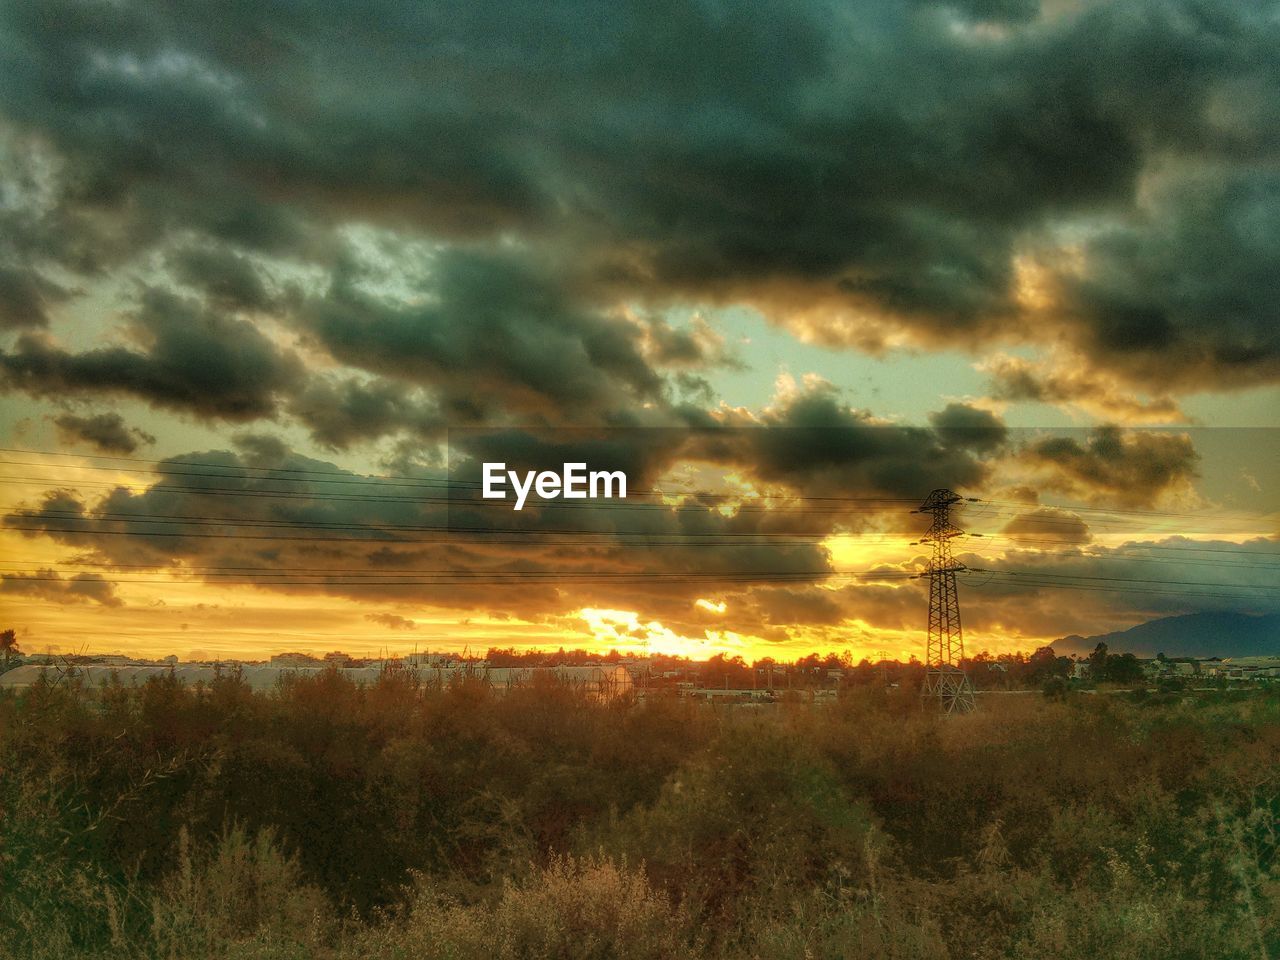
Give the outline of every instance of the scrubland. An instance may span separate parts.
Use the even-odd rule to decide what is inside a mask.
[[[1154,696],[984,696],[975,715],[944,720],[923,711],[912,691],[851,687],[834,704],[783,703],[759,710],[669,700],[599,702],[563,686],[540,683],[499,697],[475,680],[430,690],[394,674],[365,689],[328,674],[255,695],[232,675],[196,691],[160,677],[142,687],[87,690],[68,680],[0,700],[0,956],[19,958],[330,958],[334,960],[529,958],[1110,958],[1274,958],[1280,955],[1280,697],[1265,692]]]

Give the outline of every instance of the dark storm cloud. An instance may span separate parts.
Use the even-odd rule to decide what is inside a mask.
[[[727,431],[721,443],[728,448],[717,452],[717,437],[711,433],[706,457],[738,463],[752,475],[765,482],[785,484],[797,492],[809,496],[919,498],[935,487],[973,490],[984,482],[989,468],[976,452],[994,449],[1003,435],[999,419],[979,416],[981,445],[957,443],[958,434],[947,432],[949,423],[961,415],[952,410],[934,429],[896,425],[877,420],[870,413],[847,406],[829,385],[820,385],[792,395],[760,417],[759,427]],[[975,415],[966,415],[965,422],[973,422]]]
[[[119,413],[106,413],[88,416],[80,416],[68,413],[53,418],[61,439],[66,443],[84,442],[103,453],[113,453],[130,454],[136,451],[140,445],[155,443],[155,437],[138,428],[129,428]]]
[[[1077,337],[1090,356],[1147,382],[1189,387],[1274,381],[1280,373],[1280,175],[1268,165],[1223,175],[1222,171],[1206,172],[1158,192],[1151,212],[1140,224],[1105,232],[1084,247],[1086,271],[1065,281],[1064,303],[1083,322]]]
[[[19,594],[57,603],[76,603],[95,602],[104,606],[113,607],[122,605],[122,601],[116,596],[114,585],[97,574],[81,573],[70,576],[64,576],[54,569],[43,568],[30,573],[0,573],[0,593]]]
[[[48,326],[47,301],[65,293],[32,271],[0,266],[0,330]]]
[[[275,438],[251,435],[238,439],[239,452],[197,451],[158,462],[156,481],[139,493],[120,486],[92,502],[66,491],[48,491],[38,506],[16,510],[5,516],[5,525],[33,536],[43,531],[65,544],[92,549],[111,562],[168,566],[180,564],[241,563],[270,569],[290,556],[301,566],[360,566],[364,553],[401,538],[393,530],[400,525],[442,528],[446,518],[440,491],[412,480],[401,486],[339,469],[332,464],[295,454]],[[319,537],[305,542],[294,537]]]
[[[1046,507],[1042,507],[1020,514],[1004,526],[1001,532],[1017,541],[1025,539],[1031,542],[1048,542],[1068,544],[1083,544],[1093,539],[1085,521],[1069,511]]]
[[[41,213],[24,219],[23,250],[90,268],[192,231],[284,256],[333,258],[324,232],[351,218],[442,237],[490,242],[513,235],[547,252],[568,298],[751,300],[815,340],[876,347],[904,332],[916,341],[976,344],[993,337],[1063,339],[1134,380],[1228,387],[1276,378],[1273,298],[1278,197],[1272,171],[1280,136],[1280,30],[1272,3],[1142,1],[1064,9],[1013,0],[879,2],[539,4],[495,7],[458,2],[252,5],[84,4],[7,5],[0,49],[8,123],[51,146],[60,186]],[[410,380],[423,374],[388,351],[464,360],[474,353],[464,329],[422,342],[411,308],[387,313],[338,283],[316,321],[335,351]],[[577,376],[564,385],[597,398],[656,389],[611,337],[534,319],[571,357],[619,351],[597,366],[613,388]],[[498,349],[528,348],[530,398],[554,396],[557,365],[492,316],[513,305],[505,283],[469,295]],[[1041,262],[1058,301],[1029,318],[1019,291],[1018,258]],[[219,278],[210,291],[243,304],[258,295],[247,275]],[[370,333],[367,350],[344,335]]]
[[[766,536],[787,520],[759,512],[727,517],[716,511],[721,500],[695,501],[679,509],[617,510],[587,505],[580,509],[511,511],[509,505],[483,505],[448,499],[442,476],[387,480],[358,474],[296,454],[271,437],[241,437],[239,452],[198,451],[160,462],[157,481],[141,492],[121,487],[91,501],[67,491],[49,491],[37,505],[10,511],[3,524],[27,537],[46,536],[112,568],[148,567],[222,583],[218,568],[232,568],[262,589],[495,612],[532,617],[563,612],[568,590],[575,605],[618,607],[629,602],[659,612],[686,613],[702,576],[777,573],[819,579],[829,568],[829,558],[817,541],[830,524],[793,527],[791,537],[776,541]],[[614,583],[600,579],[600,574],[639,576]],[[476,581],[453,582],[453,575],[477,577]],[[543,571],[557,576],[520,579]]]
[[[223,247],[189,248],[177,251],[170,257],[171,265],[178,279],[200,291],[216,306],[228,310],[265,310],[273,306],[273,299],[261,277],[247,258]]]
[[[945,444],[981,452],[995,451],[1007,441],[1008,431],[1002,419],[993,412],[963,403],[951,402],[942,410],[930,414],[929,420],[934,430]]]
[[[365,293],[347,273],[339,270],[327,295],[309,307],[308,325],[322,345],[344,364],[436,388],[443,406],[461,423],[481,421],[503,410],[539,413],[569,421],[588,420],[662,395],[663,380],[642,353],[643,326],[607,318],[573,303],[553,280],[519,257],[452,252],[437,258],[423,305],[399,304]],[[697,342],[690,340],[684,347],[686,363]]]
[[[1199,457],[1189,436],[1185,434],[1122,430],[1116,427],[1100,427],[1082,442],[1074,437],[1051,437],[1031,443],[1020,453],[1023,461],[1035,467],[1046,468],[1041,475],[1045,488],[1064,492],[1085,500],[1114,502],[1124,506],[1149,506],[1157,503],[1167,494],[1185,493],[1196,476]]]
[[[764,623],[784,626],[796,624],[815,625],[834,625],[843,621],[849,614],[842,606],[834,592],[814,587],[780,587],[753,590],[751,594],[752,605],[760,614]]]
[[[319,376],[313,378],[289,400],[289,412],[308,428],[314,441],[329,449],[338,450],[387,435],[405,432],[418,444],[425,439],[440,439],[447,425],[435,404],[414,395],[413,389],[397,382],[379,378],[338,380]]]
[[[209,418],[242,421],[274,415],[279,393],[294,386],[302,375],[302,366],[292,354],[282,350],[250,323],[216,313],[160,289],[145,290],[132,316],[129,331],[135,346],[111,346],[72,353],[41,334],[23,334],[12,351],[0,352],[0,389],[20,389],[37,396],[61,397],[111,393],[135,396],[159,407]]]

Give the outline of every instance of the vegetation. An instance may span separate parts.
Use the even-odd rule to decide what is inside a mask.
[[[601,703],[561,685],[540,682],[500,697],[472,678],[438,690],[393,672],[364,689],[333,671],[254,695],[233,673],[195,690],[161,676],[134,690],[117,684],[89,691],[68,678],[0,699],[0,956],[30,958],[657,958],[1262,958],[1280,956],[1280,699],[1273,693],[1159,693],[1143,697],[1083,695],[1058,683],[1052,696],[991,694],[973,715],[943,721],[922,711],[913,689],[870,684],[848,688],[831,704],[784,701],[767,707],[711,706],[666,696]]]

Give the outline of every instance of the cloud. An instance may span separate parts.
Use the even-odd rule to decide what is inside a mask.
[[[144,291],[132,315],[128,333],[134,345],[101,347],[73,354],[42,334],[22,334],[13,350],[0,353],[0,389],[19,389],[36,396],[64,398],[105,393],[135,396],[159,407],[210,419],[241,421],[274,416],[279,393],[294,386],[302,377],[302,366],[294,355],[278,347],[252,324],[216,313],[166,291],[154,288]]]
[[[1123,506],[1148,507],[1166,500],[1191,495],[1199,457],[1188,435],[1147,431],[1128,431],[1110,425],[1093,430],[1084,442],[1072,437],[1050,437],[1030,443],[1020,454],[1022,462],[1038,469],[1044,488],[1065,493],[1088,502],[1108,501]]]
[[[654,364],[665,369],[679,368],[702,369],[713,366],[724,366],[740,369],[744,366],[743,361],[727,345],[723,336],[700,315],[693,318],[688,329],[677,328],[661,316],[651,315],[643,319],[644,333],[643,350]]]
[[[1047,355],[991,363],[996,399],[1058,403],[1127,424],[1180,418],[1179,395],[1280,381],[1274,311],[1280,230],[1278,30],[1270,9],[1246,1],[1042,4],[1027,0],[802,0],[784,5],[651,3],[520,5],[280,2],[267,9],[137,2],[93,7],[59,0],[0,9],[0,329],[0,388],[48,400],[131,397],[185,418],[299,430],[330,451],[388,438],[418,486],[396,486],[258,438],[177,458],[214,463],[219,477],[166,477],[92,498],[54,491],[6,521],[110,564],[145,564],[196,580],[226,566],[260,573],[260,589],[550,616],[570,605],[649,610],[680,629],[700,629],[691,606],[706,573],[779,571],[819,579],[832,568],[823,537],[888,524],[904,502],[940,486],[979,493],[998,483],[1027,484],[1092,503],[1147,506],[1189,495],[1198,455],[1185,437],[1119,430],[1017,443],[982,401],[946,404],[919,427],[883,420],[815,380],[783,393],[764,409],[715,407],[709,371],[743,361],[706,317],[714,307],[753,306],[805,341],[861,349],[1015,346]],[[493,436],[455,437],[451,453],[496,459],[610,459],[649,487],[685,460],[732,475],[743,489],[835,499],[733,513],[734,497],[690,486],[683,510],[547,510],[501,520],[508,536],[440,536],[492,514],[436,496],[443,475],[423,468],[447,428],[497,426]],[[922,584],[861,583],[835,590],[805,582],[777,587],[730,584],[723,629],[786,634],[790,621],[835,630],[857,622],[918,629]],[[565,572],[565,581],[492,586],[359,580],[361,573],[446,569],[490,575]],[[1088,537],[1068,516],[1030,508],[1004,532],[1074,550]],[[117,417],[61,415],[60,430],[116,452],[139,439]],[[1028,623],[1092,615],[1108,598],[1077,605],[1045,595],[1029,603]],[[976,616],[986,628],[1017,620],[1027,595],[1008,591]],[[626,439],[538,438],[535,427],[638,428]],[[669,578],[617,584],[584,576],[649,570]],[[124,325],[86,341],[85,318],[119,315]],[[273,582],[278,570],[308,570],[312,582]],[[689,427],[677,443],[642,430]]]
[[[308,305],[306,323],[320,344],[343,364],[436,389],[443,407],[456,422],[477,422],[504,410],[553,416],[565,422],[592,421],[602,414],[662,395],[663,379],[644,357],[640,339],[655,329],[603,316],[573,302],[553,279],[526,260],[513,256],[451,251],[440,255],[431,266],[431,283],[416,294],[420,304],[397,302],[365,292],[347,269],[337,270],[327,295]],[[696,349],[696,341],[689,339],[685,350]]]
[[[323,375],[314,377],[288,401],[289,412],[309,429],[313,440],[329,449],[337,450],[392,434],[406,432],[417,441],[428,438],[440,439],[448,424],[434,401],[420,396],[417,391],[396,381],[376,377],[339,379]]]
[[[781,587],[754,590],[749,601],[765,623],[784,627],[797,624],[812,625],[836,625],[842,622],[850,613],[842,607],[833,591],[815,587],[802,587],[798,588]]]
[[[945,444],[981,452],[990,452],[1004,445],[1008,436],[1008,431],[1001,417],[989,410],[963,403],[951,402],[942,410],[929,414],[929,422]]]
[[[1073,633],[1090,634],[1098,625],[1108,629],[1172,614],[1229,609],[1268,614],[1277,610],[1270,570],[1256,563],[1259,552],[1274,550],[1275,540],[1261,537],[1241,543],[1224,540],[1189,540],[1180,537],[1140,538],[1119,547],[1020,545],[1000,555],[983,552],[966,553],[959,558],[970,567],[983,570],[963,576],[960,590],[965,613],[966,642],[1000,647],[1011,626],[1032,636],[1050,637]],[[1195,553],[1183,554],[1188,547],[1212,550],[1224,562],[1204,563]]]
[[[988,468],[973,450],[975,437],[970,428],[966,443],[958,443],[953,421],[963,419],[966,424],[981,423],[976,449],[990,451],[1003,435],[998,417],[956,408],[941,416],[935,429],[891,424],[845,404],[830,384],[815,382],[787,394],[758,417],[730,416],[724,425],[741,427],[718,437],[714,430],[705,434],[710,448],[703,456],[737,464],[764,483],[782,484],[806,496],[916,498],[937,487],[972,490],[984,482]],[[726,448],[717,454],[715,446]]]
[[[1057,356],[1050,360],[1030,360],[1005,354],[995,354],[978,366],[991,376],[993,396],[1000,400],[1036,402],[1077,408],[1105,418],[1132,424],[1182,422],[1188,419],[1175,399],[1158,388],[1155,396],[1143,400],[1122,387],[1113,376],[1092,367],[1086,358]]]
[[[1197,168],[1193,174],[1155,178],[1141,216],[1097,233],[1082,246],[1082,269],[1061,278],[1064,321],[1069,333],[1094,362],[1140,383],[1185,389],[1275,382],[1280,372],[1280,337],[1272,312],[1280,285],[1280,175],[1268,167],[1231,170]]]
[[[1069,511],[1048,507],[1041,507],[1018,515],[1002,528],[1002,534],[1019,542],[1023,540],[1033,543],[1083,544],[1092,541],[1092,535],[1085,521]]]
[[[108,607],[122,606],[122,601],[116,596],[114,586],[98,574],[80,573],[70,576],[64,576],[51,568],[42,568],[30,573],[0,573],[0,592],[28,596],[56,603],[81,603],[92,602]]]
[[[141,490],[118,488],[92,500],[58,490],[4,517],[7,529],[72,547],[79,563],[102,564],[101,580],[145,570],[187,581],[245,581],[260,591],[341,598],[367,604],[369,622],[396,629],[385,608],[402,603],[464,617],[470,611],[548,623],[572,609],[630,610],[684,636],[703,637],[709,628],[786,643],[797,639],[839,647],[857,630],[901,632],[914,645],[925,623],[927,584],[909,578],[927,559],[906,543],[919,528],[901,532],[900,560],[858,579],[839,576],[823,542],[834,532],[857,533],[874,520],[871,546],[882,550],[881,534],[905,518],[905,505],[786,503],[766,511],[749,501],[738,512],[721,512],[727,498],[692,488],[682,504],[662,507],[648,501],[567,509],[486,510],[472,500],[445,497],[439,472],[385,481],[297,454],[271,436],[245,436],[236,451],[193,451],[161,463],[154,483]],[[1131,542],[1120,548],[1099,547],[1070,510],[1029,507],[1003,528],[1011,547],[975,539],[959,558],[982,571],[1021,571],[1023,578],[976,572],[961,585],[970,648],[1010,649],[1020,638],[1096,632],[1126,617],[1215,608],[1241,582],[1258,586],[1235,605],[1270,610],[1268,570],[1256,564],[1257,553],[1275,543],[1196,542],[1197,547],[1240,552],[1240,562],[1211,567],[1180,555],[1186,541]],[[1037,442],[1031,455],[1083,499],[1116,497],[1110,486],[1131,473],[1160,479],[1151,462],[1193,462],[1160,436],[1152,445],[1141,435],[1102,433],[1085,441]],[[848,446],[838,439],[833,469],[850,483],[899,482],[901,462],[931,430],[890,428],[876,447],[855,417]],[[644,469],[663,470],[665,451],[718,453],[719,467],[742,478],[754,445],[729,442],[739,434],[781,432],[777,426],[724,430],[719,449],[704,439],[627,454],[626,436],[658,442],[649,431],[620,431],[613,456],[631,455]],[[606,448],[550,430],[562,443],[527,441],[530,456],[560,457]],[[1122,578],[1105,591],[1039,583],[1040,575]],[[1154,584],[1206,580],[1217,589],[1169,591]],[[725,608],[711,623],[694,601],[709,595]],[[944,461],[964,465],[970,457],[933,439]],[[841,495],[856,498],[866,488],[845,486]],[[101,587],[48,587],[88,592]],[[1023,456],[1013,446],[997,456]]]
[[[170,257],[170,265],[179,280],[203,293],[210,303],[224,310],[267,310],[275,306],[275,300],[264,281],[248,258],[223,246],[189,247],[174,251]]]
[[[1272,166],[1278,128],[1277,25],[1265,7],[1244,1],[1053,5],[1024,2],[801,2],[784,6],[561,3],[499,10],[452,2],[412,8],[380,1],[348,7],[294,1],[259,10],[188,11],[148,2],[99,8],[91,19],[69,0],[35,12],[16,4],[3,11],[5,119],[23,204],[1,213],[13,262],[23,269],[54,264],[86,275],[160,251],[180,279],[235,310],[274,306],[245,249],[333,270],[340,231],[357,220],[450,248],[439,299],[389,306],[338,276],[304,319],[337,358],[374,373],[438,387],[452,416],[487,412],[442,367],[494,350],[479,385],[494,405],[565,414],[570,395],[599,410],[660,393],[652,366],[680,360],[688,346],[651,336],[659,352],[647,355],[602,318],[622,304],[753,303],[806,339],[858,347],[1065,343],[1120,379],[1157,391],[1234,388],[1278,379],[1273,310],[1280,193]],[[547,264],[531,277],[503,262],[513,244],[538,251]],[[1036,297],[1025,289],[1020,264],[1035,263],[1043,279]]]
[[[86,442],[102,453],[133,454],[141,444],[151,444],[155,442],[155,437],[138,428],[129,428],[119,413],[106,413],[83,417],[68,413],[56,416],[53,420],[64,443]]]
[[[196,451],[159,463],[157,481],[140,492],[120,487],[91,502],[68,492],[48,491],[38,504],[9,512],[4,525],[29,537],[47,536],[110,568],[160,570],[176,577],[223,581],[229,568],[264,590],[345,597],[369,603],[412,602],[418,606],[534,617],[564,613],[567,588],[575,601],[614,608],[627,601],[689,618],[689,606],[703,578],[724,572],[730,582],[755,572],[820,577],[829,569],[829,557],[817,539],[802,535],[774,540],[766,534],[787,521],[760,511],[725,517],[717,499],[674,508],[618,510],[588,505],[575,510],[484,510],[480,503],[448,498],[439,476],[395,482],[364,476],[298,455],[270,437],[244,437],[238,451]],[[812,527],[820,534],[834,520],[829,516]]]
[[[24,270],[0,265],[0,329],[41,328],[48,326],[47,304],[51,300],[65,296],[65,292],[30,270]]]
[[[365,619],[373,623],[379,624],[393,630],[416,630],[418,626],[417,622],[396,614],[384,612],[365,614]]]

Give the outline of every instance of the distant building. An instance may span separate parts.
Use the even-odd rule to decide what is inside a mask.
[[[1242,681],[1280,678],[1280,657],[1258,657],[1227,658],[1217,665],[1216,675],[1231,680],[1242,680]]]
[[[308,654],[295,652],[287,652],[273,655],[270,659],[270,665],[277,666],[312,667],[320,665],[320,660]]]
[[[175,667],[159,665],[119,665],[92,663],[68,668],[28,664],[0,674],[0,689],[24,689],[33,685],[43,676],[50,680],[73,676],[92,688],[106,681],[116,680],[128,686],[139,686],[151,677],[172,674],[186,684],[210,683],[217,677],[234,671],[254,690],[268,690],[289,678],[315,676],[333,668],[310,657],[308,664],[296,665],[291,659],[282,663],[274,656],[270,665],[234,664],[225,669],[182,662]],[[634,688],[630,672],[620,666],[501,668],[486,668],[469,665],[461,668],[409,668],[425,686],[447,686],[453,683],[473,680],[488,684],[493,690],[502,692],[543,682],[561,683],[605,700],[628,693]],[[376,683],[384,672],[382,667],[337,668],[339,674],[357,684],[366,685]],[[294,658],[304,655],[287,654],[282,656]]]
[[[115,665],[119,666],[132,665],[140,662],[124,655],[115,654],[117,655],[97,655],[82,657],[76,657],[74,662],[91,662],[97,664]]]
[[[1162,678],[1174,677],[1182,679],[1189,679],[1201,674],[1201,666],[1197,661],[1183,660],[1155,659],[1146,662],[1143,666],[1144,674],[1150,678]]]
[[[454,668],[460,666],[462,662],[458,655],[446,653],[436,653],[416,652],[403,656],[403,662],[408,665],[419,667],[446,668]]]

